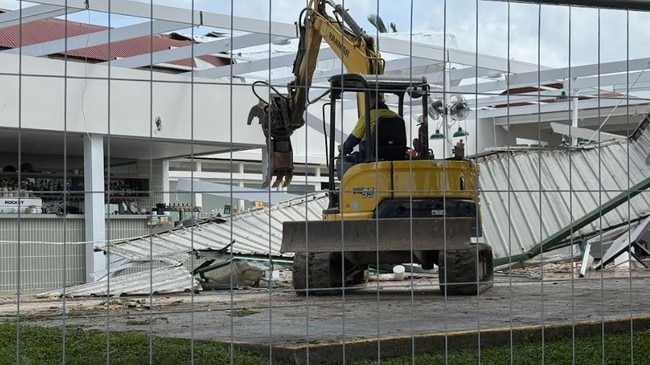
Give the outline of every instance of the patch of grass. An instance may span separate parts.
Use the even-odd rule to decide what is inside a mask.
[[[140,320],[136,319],[128,319],[126,322],[127,325],[145,325],[154,324],[158,322],[163,322],[168,324],[169,322],[168,318],[166,317],[157,317],[152,319],[148,318],[145,318]]]
[[[582,365],[604,364],[613,365],[650,364],[650,330],[636,331],[632,337],[629,333],[615,334],[606,334],[604,339],[600,336],[559,339],[544,342],[543,347],[541,342],[517,344],[511,347],[507,346],[483,349],[480,353],[476,350],[469,350],[447,354],[425,354],[382,360],[382,365],[399,365],[414,364],[429,365],[438,364],[461,365],[470,365],[481,364],[486,365],[519,364],[523,365],[534,364],[557,365],[571,364]],[[376,359],[354,363],[354,365],[368,365],[377,363]]]
[[[87,309],[72,309],[68,311],[67,315],[70,317],[79,317],[88,316],[99,315],[103,313],[103,310],[99,308],[89,308]]]
[[[254,311],[247,308],[240,308],[242,309],[237,309],[230,311],[225,312],[232,317],[244,317],[259,313],[259,311]]]
[[[193,341],[184,339],[153,337],[141,332],[107,333],[67,327],[65,333],[59,328],[20,325],[20,361],[16,361],[17,339],[17,326],[15,322],[0,323],[0,365],[19,363],[25,365],[40,364],[62,364],[65,355],[65,364],[147,364],[151,363],[159,365],[174,364],[233,364],[252,365],[270,363],[268,357],[254,355],[234,349],[227,345],[206,341]],[[609,365],[650,364],[650,330],[638,330],[632,336],[628,333],[578,338],[559,339],[550,341],[520,344],[482,349],[480,354],[476,349],[446,354],[422,354],[382,360],[383,365],[417,364],[422,365],[445,364],[458,365],[543,364],[547,365],[582,364],[588,365],[605,363]],[[353,365],[366,365],[377,364],[377,358],[359,362]],[[272,364],[287,365],[273,359]]]
[[[173,365],[193,363],[198,364],[218,365],[231,363],[249,365],[256,365],[270,362],[266,358],[239,351],[231,350],[230,346],[207,341],[194,341],[192,355],[192,341],[183,339],[152,337],[142,333],[107,333],[96,331],[89,331],[76,328],[67,328],[65,334],[60,328],[20,326],[19,352],[20,362],[16,359],[18,327],[15,322],[0,323],[0,365],[10,364],[37,365],[62,364],[65,355],[65,364],[75,365],[96,364],[128,365],[147,364]],[[279,365],[283,363],[273,361]]]
[[[286,312],[288,313],[284,313],[285,318],[286,317],[293,318],[304,318],[306,314],[304,313],[306,312]]]

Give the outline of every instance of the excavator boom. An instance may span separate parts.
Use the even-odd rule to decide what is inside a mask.
[[[268,102],[262,99],[250,110],[247,122],[250,126],[253,119],[258,118],[266,138],[267,147],[264,151],[267,163],[263,187],[269,186],[273,176],[277,177],[272,187],[289,185],[293,175],[293,153],[290,138],[294,131],[305,124],[304,115],[308,102],[308,96],[320,49],[320,44],[324,39],[342,61],[348,72],[367,74],[382,74],[385,63],[376,48],[373,38],[367,35],[341,5],[336,4],[330,0],[311,0],[308,5],[301,13],[298,29],[299,33],[299,47],[293,67],[294,79],[287,86],[287,94],[270,93]],[[359,105],[363,105],[363,99],[361,95],[357,97]],[[331,8],[332,15],[327,14],[328,7]]]

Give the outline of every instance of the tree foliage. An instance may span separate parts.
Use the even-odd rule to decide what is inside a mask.
[[[383,20],[379,15],[375,14],[372,14],[367,17],[367,20],[381,33],[388,33],[388,29],[385,24]],[[397,28],[395,23],[391,22],[389,25],[391,32],[397,32]]]

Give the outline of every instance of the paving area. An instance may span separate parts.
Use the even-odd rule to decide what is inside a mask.
[[[479,296],[445,297],[437,287],[437,278],[414,278],[401,281],[369,282],[366,287],[341,296],[327,297],[314,296],[298,297],[287,287],[225,291],[211,291],[152,297],[101,298],[37,299],[27,294],[21,297],[20,316],[23,323],[50,326],[63,326],[115,331],[145,331],[158,335],[222,341],[267,354],[272,345],[275,356],[304,363],[303,354],[307,350],[312,361],[318,357],[348,352],[360,343],[370,352],[370,358],[376,358],[379,343],[384,355],[391,355],[435,349],[435,341],[463,334],[467,336],[458,346],[476,346],[479,332],[485,334],[511,334],[517,331],[541,332],[542,326],[548,329],[567,325],[592,324],[599,332],[604,323],[621,321],[623,330],[630,328],[630,319],[635,318],[635,329],[650,325],[650,271],[642,269],[619,271],[591,272],[582,279],[569,272],[546,273],[526,271],[495,275],[495,287]],[[0,320],[16,318],[18,307],[14,296],[3,296],[0,302]],[[484,335],[480,342],[495,341],[499,336]],[[318,354],[320,348],[326,355]]]

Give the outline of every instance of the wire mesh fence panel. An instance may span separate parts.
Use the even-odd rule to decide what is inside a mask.
[[[645,37],[650,8],[644,1],[361,0],[180,1],[164,0],[0,0],[0,343],[0,364],[576,364],[647,363],[650,350],[649,276],[650,148],[647,68],[650,56]]]

